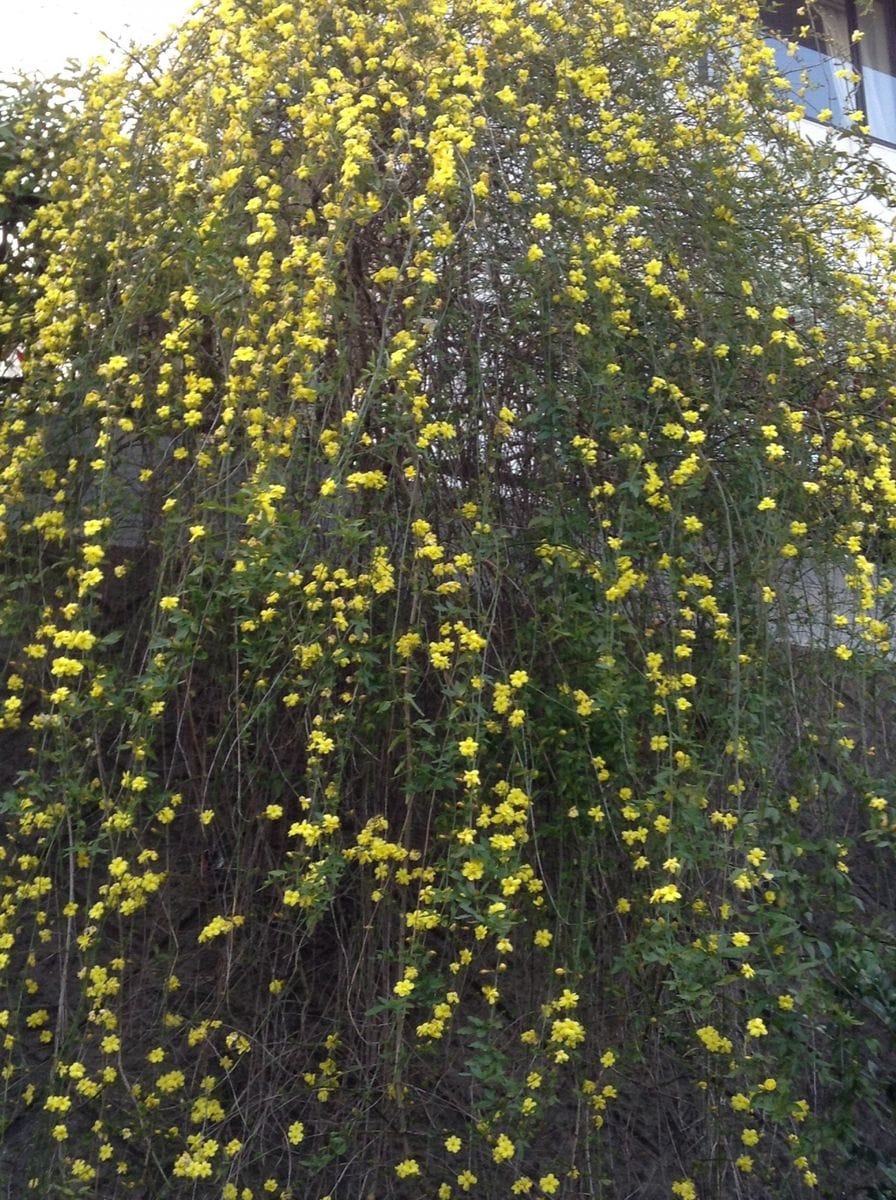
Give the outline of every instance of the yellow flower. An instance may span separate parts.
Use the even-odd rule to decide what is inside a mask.
[[[719,1053],[730,1054],[733,1048],[730,1039],[719,1034],[717,1030],[712,1026],[704,1026],[696,1030],[697,1035],[708,1051],[715,1053]]]
[[[421,1175],[420,1169],[419,1165],[415,1159],[406,1159],[395,1165],[394,1169],[399,1178],[408,1178]]]
[[[502,1133],[498,1137],[492,1151],[493,1160],[497,1163],[505,1161],[511,1158],[515,1155],[516,1149],[514,1144],[507,1135]]]
[[[185,1077],[183,1072],[179,1070],[174,1070],[158,1078],[156,1082],[156,1088],[165,1093],[177,1091],[185,1085]]]
[[[573,1047],[585,1040],[585,1029],[579,1021],[570,1018],[553,1021],[550,1037],[551,1042]]]
[[[681,1200],[697,1200],[697,1191],[694,1183],[690,1179],[673,1182],[671,1188],[672,1193]]]
[[[681,899],[681,892],[674,884],[669,884],[655,889],[650,898],[650,902],[654,904],[669,904],[674,903]]]
[[[51,665],[51,674],[58,676],[75,676],[83,672],[85,666],[81,661],[62,656],[53,659]]]

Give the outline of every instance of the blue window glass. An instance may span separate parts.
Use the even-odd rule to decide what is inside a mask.
[[[780,76],[789,79],[795,92],[802,92],[801,99],[809,118],[817,118],[824,110],[831,114],[827,119],[834,125],[845,128],[849,125],[848,113],[855,109],[855,89],[849,78],[852,74],[851,65],[814,47],[800,43],[789,45],[796,53],[789,53],[787,41],[771,37],[767,42],[774,49],[776,71]]]
[[[896,144],[896,0],[818,0],[806,5],[797,0],[782,0],[766,10],[763,16],[769,28],[781,34],[767,39],[775,54],[775,63],[778,74],[789,79],[800,96],[808,117],[817,118],[822,112],[829,123],[845,129],[851,125],[849,114],[862,111],[873,137]]]

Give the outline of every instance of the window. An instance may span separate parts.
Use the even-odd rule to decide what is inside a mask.
[[[775,52],[777,72],[790,79],[796,89],[802,90],[807,117],[818,119],[821,114],[834,125],[849,128],[851,112],[861,111],[873,137],[896,145],[896,0],[819,0],[805,5],[796,0],[784,0],[764,10],[765,23],[782,36],[768,39]]]

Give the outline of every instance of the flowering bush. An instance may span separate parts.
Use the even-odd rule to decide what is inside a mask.
[[[559,0],[217,1],[200,7],[177,39],[85,84],[67,144],[0,321],[3,336],[26,345],[25,372],[0,419],[4,772],[0,961],[5,971],[3,1170],[39,1196],[531,1197],[876,1195],[896,1168],[885,1115],[894,990],[889,740],[893,535],[896,525],[892,247],[859,200],[888,186],[855,143],[801,141],[799,81],[779,78],[749,0],[572,4]]]

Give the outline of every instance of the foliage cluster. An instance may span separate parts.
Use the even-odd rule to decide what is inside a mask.
[[[0,311],[8,314],[0,329],[0,369],[15,350],[14,323],[9,321],[8,313],[23,304],[23,288],[33,292],[42,264],[35,259],[36,245],[21,235],[37,210],[46,200],[50,183],[62,160],[71,153],[69,110],[79,93],[72,79],[55,77],[51,79],[19,79],[14,83],[0,84]]]
[[[25,375],[0,418],[4,782],[0,957],[3,970],[3,1168],[43,1197],[528,1197],[893,1195],[896,1157],[886,1123],[894,1014],[890,571],[896,516],[893,248],[859,201],[878,181],[862,150],[836,133],[812,147],[799,137],[800,81],[777,77],[750,0],[366,0],[217,0],[199,8],[176,41],[86,83],[0,320],[3,339],[26,346]],[[41,121],[41,102],[24,100],[19,129]],[[6,196],[28,180],[14,162],[1,181]]]

